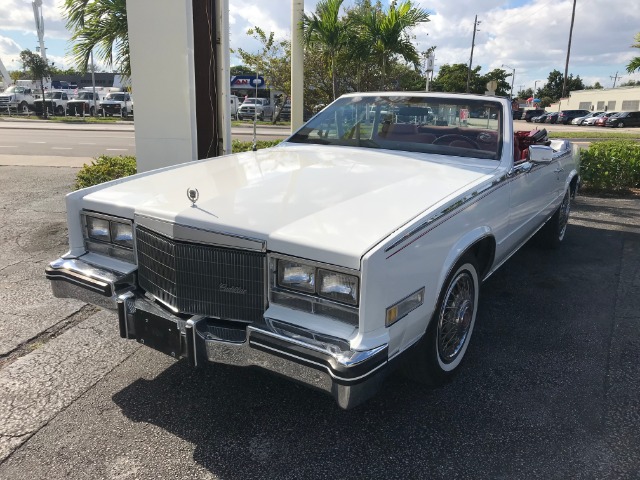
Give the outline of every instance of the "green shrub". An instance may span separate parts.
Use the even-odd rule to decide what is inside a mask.
[[[253,142],[249,141],[232,140],[232,152],[235,153],[250,151],[252,150]],[[262,140],[257,142],[257,149],[262,149],[272,147],[278,145],[282,140],[276,140],[266,141]]]
[[[85,164],[76,176],[75,188],[78,189],[84,188],[112,180],[128,176],[136,173],[137,169],[136,164],[136,160],[134,156],[112,156],[102,155],[93,160],[90,166]]]
[[[636,142],[627,140],[614,140],[592,143],[589,148],[581,151],[581,163],[580,172],[584,187],[588,190],[619,192],[633,188],[640,188],[640,144]]]

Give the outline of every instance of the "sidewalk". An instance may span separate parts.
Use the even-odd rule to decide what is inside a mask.
[[[71,157],[47,155],[48,156],[22,155],[18,155],[0,154],[0,166],[25,166],[48,167],[64,167],[81,168],[85,164],[90,164],[93,159],[92,157]]]

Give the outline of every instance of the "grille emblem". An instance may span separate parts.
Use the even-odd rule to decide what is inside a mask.
[[[219,286],[219,290],[222,292],[237,294],[244,295],[247,293],[247,290],[240,287],[234,286],[230,286],[222,282]]]
[[[187,190],[187,194],[188,198],[192,203],[192,207],[196,207],[196,203],[199,198],[199,191],[195,188],[188,188]]]

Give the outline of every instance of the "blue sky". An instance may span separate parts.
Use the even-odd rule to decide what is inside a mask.
[[[545,80],[553,69],[564,70],[573,0],[513,0],[509,1],[489,0],[413,0],[415,4],[429,11],[431,21],[414,30],[415,42],[420,51],[436,44],[436,71],[441,64],[468,63],[470,52],[474,15],[482,22],[477,33],[473,65],[480,65],[482,74],[503,64],[515,69],[514,89],[533,87],[536,80]],[[630,48],[636,33],[640,31],[640,4],[638,0],[578,0],[571,52],[569,72],[580,76],[588,86],[598,81],[605,87],[611,87],[616,73],[622,78],[616,81],[640,80],[640,73],[630,75],[626,73],[626,65],[632,57],[640,55],[640,49]],[[245,32],[256,24],[282,38],[290,35],[290,0],[271,0],[268,4],[277,7],[265,8],[265,3],[252,0],[230,0],[230,37],[232,49],[239,47],[255,52],[259,47]],[[37,43],[31,0],[1,0],[3,13],[0,19],[0,58],[9,70],[19,68],[18,53],[26,47],[34,51]],[[44,0],[45,43],[48,56],[57,66],[66,67],[72,66],[71,59],[66,56],[70,34],[66,29],[60,6],[64,0]],[[313,11],[317,0],[305,0],[305,10]],[[353,0],[345,0],[346,6]]]

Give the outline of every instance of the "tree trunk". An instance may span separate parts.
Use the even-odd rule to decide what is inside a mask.
[[[337,81],[335,69],[335,55],[333,54],[332,53],[331,64],[332,85],[333,91],[333,99],[334,101],[337,97]]]

